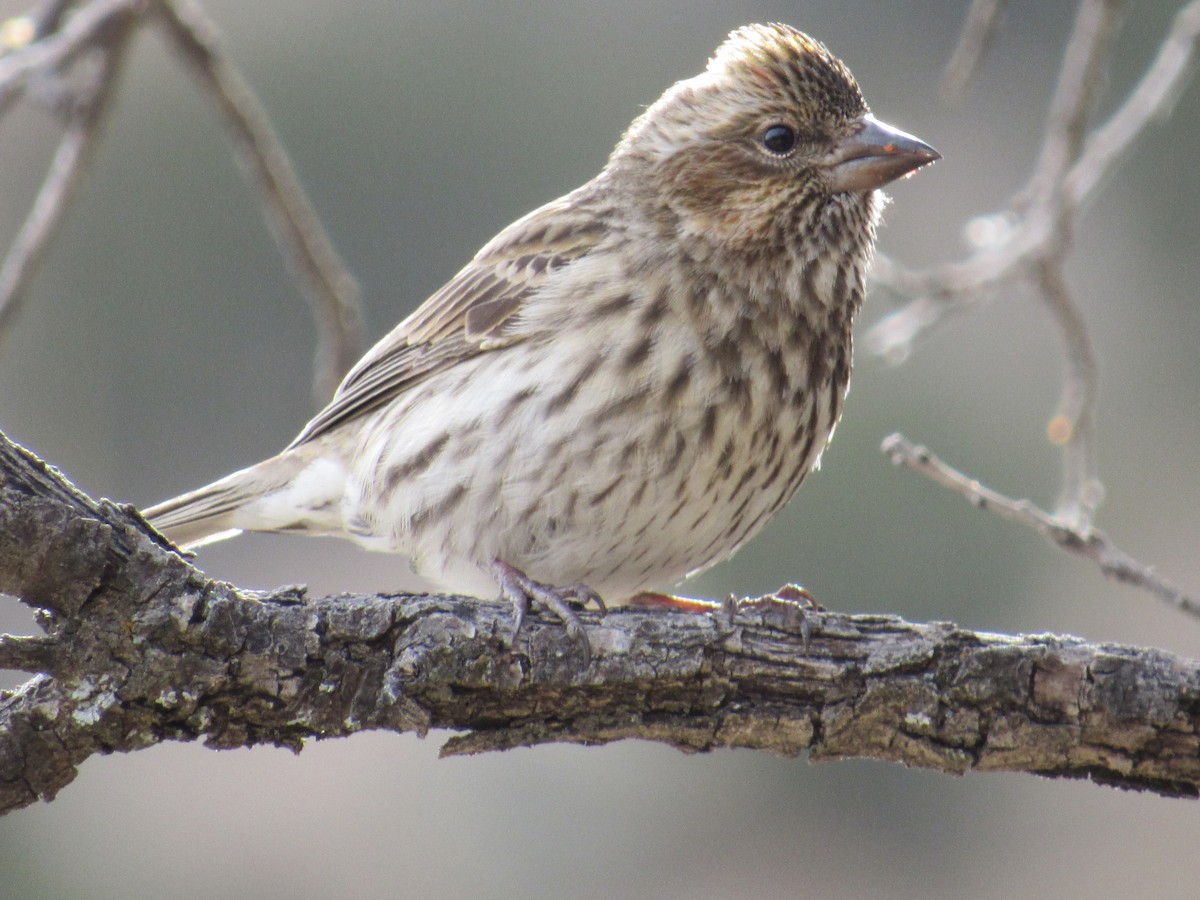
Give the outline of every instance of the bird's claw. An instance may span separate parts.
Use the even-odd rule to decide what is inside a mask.
[[[590,588],[580,583],[557,587],[533,580],[518,568],[500,560],[492,562],[491,570],[500,587],[501,598],[512,603],[514,608],[514,625],[510,644],[515,648],[527,614],[531,604],[537,604],[558,616],[567,634],[582,649],[585,665],[590,664],[591,652],[590,643],[581,620],[571,602],[586,606],[589,602],[595,604],[603,616],[608,610],[598,594]]]

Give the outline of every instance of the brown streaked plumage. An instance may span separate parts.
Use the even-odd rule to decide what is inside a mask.
[[[839,418],[851,368],[851,326],[860,304],[882,199],[877,188],[939,157],[929,146],[873,119],[849,70],[822,45],[787,25],[742,27],[722,44],[703,73],[673,86],[629,127],[597,178],[507,227],[449,282],[374,347],[349,373],[329,405],[276,457],[146,511],[152,522],[179,544],[198,544],[241,530],[334,534],[409,557],[416,569],[458,592],[480,592],[496,584],[518,604],[518,622],[530,600],[553,607],[577,636],[583,633],[566,599],[620,601],[644,589],[663,588],[730,555],[784,505],[818,461]]]

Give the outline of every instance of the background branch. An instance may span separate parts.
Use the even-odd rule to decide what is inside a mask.
[[[0,341],[4,338],[14,322],[26,290],[34,274],[88,163],[106,115],[134,19],[130,2],[96,3],[96,10],[56,40],[38,45],[40,53],[23,52],[0,60],[0,116],[7,112],[14,100],[28,89],[30,79],[36,82],[41,99],[52,101],[66,123],[64,133],[34,203],[0,268]],[[60,74],[63,67],[76,62],[84,52],[95,59],[95,67],[86,73],[81,86],[68,88]],[[31,37],[56,26],[62,11],[57,6],[48,9],[37,25],[29,24]]]
[[[954,103],[961,101],[980,68],[997,34],[1006,5],[1005,0],[973,0],[957,44],[944,70],[941,86],[941,96],[945,102]]]
[[[221,49],[216,26],[192,0],[157,0],[154,6],[170,40],[212,102],[220,112],[238,158],[258,192],[260,204],[281,253],[304,290],[319,332],[314,368],[313,395],[318,408],[329,400],[341,379],[362,352],[364,331],[357,284],[341,261],[306,196],[263,107]]]
[[[15,100],[26,94],[69,98],[66,132],[27,220],[16,238],[0,271],[0,340],[11,327],[25,291],[79,181],[108,108],[118,73],[118,62],[134,26],[148,19],[157,22],[212,104],[219,110],[239,162],[258,194],[258,200],[276,244],[308,300],[317,330],[313,391],[317,406],[324,404],[363,349],[364,329],[357,285],[330,242],[261,104],[221,49],[216,27],[191,0],[95,0],[80,3],[56,2],[21,20],[26,39],[0,58],[0,117],[7,113]],[[81,90],[64,87],[69,70],[90,54],[101,60]]]
[[[1094,561],[1107,577],[1143,588],[1192,616],[1200,616],[1200,603],[1115,546],[1103,532],[1093,528],[1083,534],[1025,499],[1013,499],[983,485],[946,464],[924,447],[914,445],[901,434],[893,434],[884,440],[882,448],[893,464],[906,467],[961,495],[977,508],[991,511],[1004,518],[1028,526],[1061,549]]]
[[[1062,346],[1063,374],[1058,409],[1048,422],[1047,435],[1062,451],[1062,477],[1056,509],[1052,515],[999,494],[986,507],[1002,513],[1023,510],[1015,518],[1051,537],[1056,545],[1095,559],[1106,573],[1165,598],[1181,609],[1196,612],[1196,604],[1141,563],[1114,549],[1104,535],[1092,529],[1093,517],[1105,494],[1096,462],[1095,412],[1100,373],[1086,320],[1065,273],[1078,218],[1086,201],[1123,160],[1151,123],[1164,114],[1191,74],[1200,33],[1200,2],[1189,2],[1179,11],[1157,55],[1127,99],[1105,125],[1089,133],[1089,124],[1110,61],[1112,44],[1125,4],[1119,0],[1081,0],[1049,107],[1039,157],[1028,182],[1010,201],[1010,210],[975,219],[976,249],[967,260],[911,271],[884,257],[878,260],[872,276],[892,294],[909,298],[906,304],[877,323],[866,333],[870,351],[895,361],[907,358],[915,341],[950,315],[1005,288],[1028,286],[1044,304]],[[994,35],[1001,9],[980,1],[971,7],[966,27],[946,76],[953,86],[969,78]],[[922,448],[920,454],[906,453],[907,443],[893,435],[884,446],[894,460],[977,499],[982,496],[977,480],[928,461],[937,459]]]

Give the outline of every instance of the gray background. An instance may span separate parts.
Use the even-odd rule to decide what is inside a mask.
[[[637,742],[595,749],[553,747],[437,762],[438,739],[367,734],[290,753],[266,748],[220,754],[182,744],[90,761],[57,801],[0,819],[0,871],[5,897],[265,896],[826,897],[1194,896],[1200,868],[1195,846],[1198,805],[1018,776],[974,775],[958,779],[861,761],[818,766],[741,751],[691,757]],[[982,79],[960,109],[939,106],[935,86],[965,12],[962,2],[806,3],[352,2],[208,0],[232,54],[266,104],[324,221],[363,287],[371,339],[380,336],[511,219],[591,178],[628,121],[675,79],[695,74],[727,31],[748,21],[784,20],[815,33],[850,64],[878,115],[936,144],[946,160],[893,190],[881,247],[910,264],[960,257],[963,221],[1000,205],[1027,175],[1073,10],[1068,3],[1015,2]],[[0,428],[61,467],[88,492],[146,505],[277,451],[309,417],[313,327],[229,155],[215,117],[151,32],[140,36],[95,166],[0,357]],[[1057,343],[1036,300],[1015,294],[956,318],[898,369],[861,356],[844,419],[822,470],[757,541],[690,587],[696,594],[755,593],[800,579],[825,605],[1008,632],[1054,631],[1200,653],[1200,626],[1142,594],[1105,582],[1096,570],[883,460],[878,441],[897,428],[999,489],[1052,503],[1059,460],[1043,434],[1058,393]],[[1200,590],[1197,424],[1200,390],[1195,150],[1200,91],[1192,85],[1168,121],[1087,213],[1070,270],[1102,357],[1101,468],[1109,493],[1099,521],[1123,547],[1194,591]],[[304,581],[316,592],[410,587],[405,564],[334,542],[261,536],[211,547],[198,560],[209,573],[252,588]],[[20,113],[0,129],[0,237],[7,245],[39,181],[56,131],[37,113]],[[1104,110],[1124,94],[1167,29],[1171,4],[1141,3],[1125,25]],[[0,627],[25,628],[29,618],[5,604]],[[878,298],[867,305],[866,322],[888,310]]]

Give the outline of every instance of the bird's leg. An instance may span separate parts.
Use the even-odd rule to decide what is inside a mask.
[[[562,622],[567,633],[583,650],[586,666],[590,661],[590,645],[582,622],[572,605],[572,601],[586,606],[590,602],[596,604],[602,616],[607,612],[607,608],[597,593],[585,585],[579,583],[558,587],[535,581],[519,569],[497,558],[490,568],[500,587],[501,598],[513,603],[515,623],[510,642],[514,648],[531,603],[536,603],[556,614]]]

